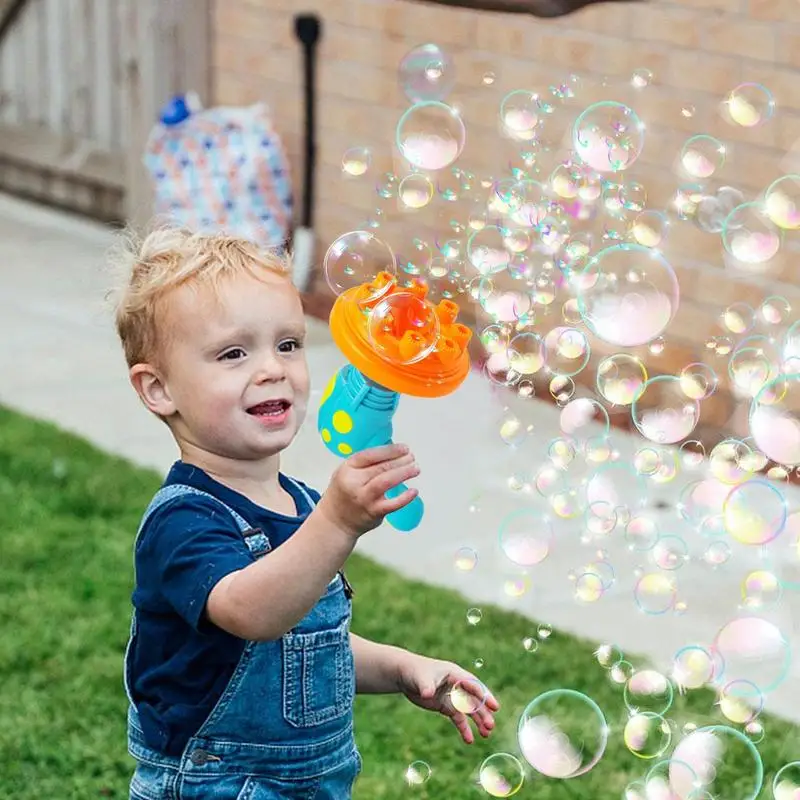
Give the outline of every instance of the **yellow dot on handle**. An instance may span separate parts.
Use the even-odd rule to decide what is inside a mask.
[[[338,444],[338,451],[344,455],[348,455],[352,454],[353,450],[350,445],[345,443]]]
[[[329,443],[332,438],[331,432],[326,428],[321,429],[321,437],[325,443]]]
[[[336,431],[342,434],[347,434],[353,429],[353,420],[347,412],[339,410],[333,413],[332,420],[333,426]]]

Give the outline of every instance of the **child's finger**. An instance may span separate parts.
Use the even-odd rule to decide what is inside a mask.
[[[466,716],[461,712],[455,712],[451,717],[451,721],[459,732],[464,742],[471,745],[474,741],[474,737]]]
[[[393,468],[385,472],[374,478],[369,482],[370,488],[380,495],[384,495],[388,490],[398,486],[403,483],[418,476],[421,470],[413,460],[411,462]]]
[[[385,516],[408,505],[418,494],[418,490],[414,488],[410,488],[393,498],[383,498],[377,505],[377,513],[383,516]]]
[[[391,443],[389,444],[366,449],[356,453],[349,457],[350,464],[358,469],[369,467],[376,464],[406,455],[410,451],[406,445],[397,443]]]

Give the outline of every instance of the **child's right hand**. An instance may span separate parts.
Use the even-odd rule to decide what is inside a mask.
[[[419,475],[420,471],[413,456],[406,445],[394,443],[357,452],[346,459],[334,473],[328,487],[318,505],[318,509],[333,524],[353,537],[357,537],[377,527],[386,515],[407,505],[418,495],[417,490],[410,488],[391,499],[385,496],[387,491]]]

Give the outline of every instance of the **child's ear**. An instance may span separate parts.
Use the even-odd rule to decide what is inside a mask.
[[[162,376],[156,368],[149,364],[144,363],[135,365],[130,369],[129,378],[131,384],[147,408],[156,415],[166,418],[174,414],[176,409],[169,392],[167,385]]]

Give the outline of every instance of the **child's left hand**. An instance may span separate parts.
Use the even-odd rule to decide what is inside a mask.
[[[470,744],[474,742],[474,736],[467,717],[472,719],[482,737],[488,737],[494,726],[494,712],[499,709],[499,703],[477,678],[454,663],[430,658],[419,654],[409,653],[398,666],[398,689],[414,704],[424,709],[438,712],[451,719],[465,743]],[[459,680],[461,689],[475,697],[476,710],[468,714],[455,709],[449,695],[453,687]]]

